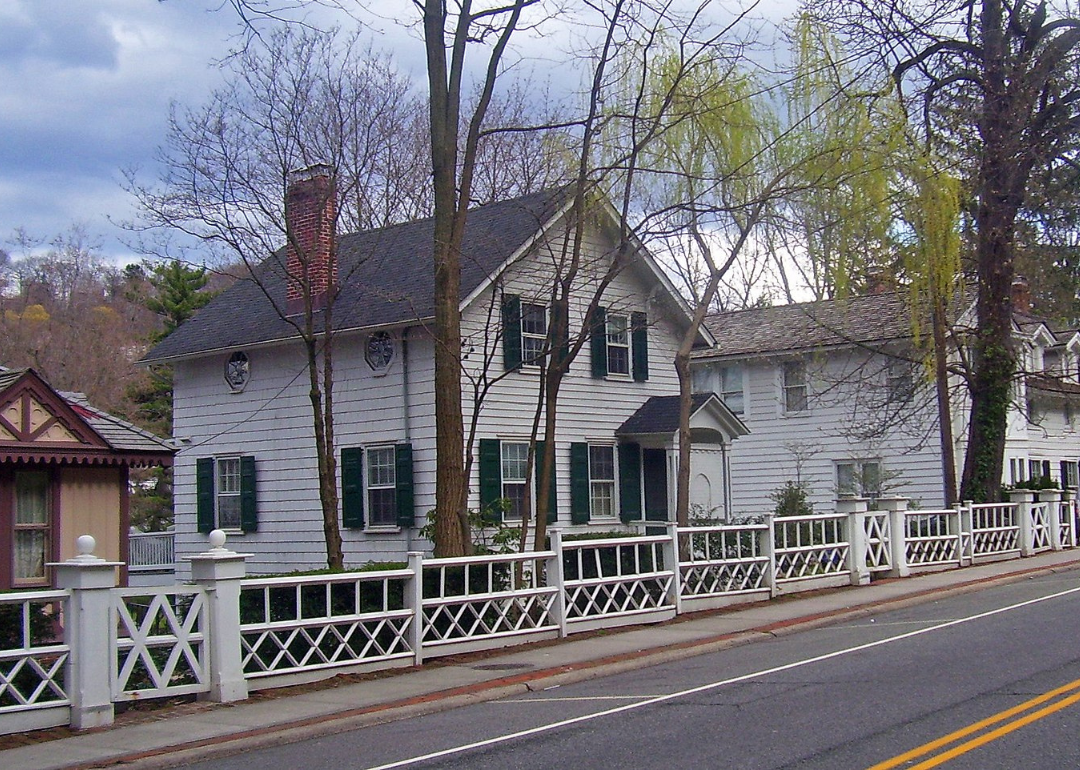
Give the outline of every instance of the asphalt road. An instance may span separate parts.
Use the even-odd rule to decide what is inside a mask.
[[[948,767],[957,770],[996,768],[1080,768],[1080,597],[1080,579],[1075,572],[1035,578],[820,629],[796,633],[674,663],[278,747],[248,752],[187,766],[207,770],[358,770],[365,768],[625,768],[867,769]]]

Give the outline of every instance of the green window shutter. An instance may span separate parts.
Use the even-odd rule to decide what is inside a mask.
[[[347,528],[364,528],[364,497],[362,447],[342,448],[340,456],[341,472],[341,485],[342,525]]]
[[[214,510],[215,462],[213,458],[198,458],[196,464],[197,532],[206,534],[213,530],[215,521]]]
[[[552,365],[566,361],[569,355],[569,321],[565,302],[554,302],[551,307],[551,328],[554,335],[554,353],[551,360]]]
[[[620,518],[624,522],[628,522],[642,519],[641,478],[641,469],[640,446],[635,443],[626,443],[618,445]]]
[[[413,451],[411,443],[402,443],[395,446],[396,501],[397,507],[397,522],[399,527],[413,527],[415,518],[415,509],[413,471]]]
[[[508,371],[519,369],[522,363],[521,327],[521,304],[519,295],[504,295],[502,307],[504,368]]]
[[[591,369],[593,378],[605,378],[608,373],[607,365],[606,318],[606,307],[596,307],[592,325],[590,342],[591,346]]]
[[[644,312],[633,312],[631,316],[632,369],[633,380],[640,382],[648,380],[649,373],[648,368],[648,326],[647,317]]]
[[[546,519],[549,524],[557,522],[557,483],[554,466],[550,478],[548,510]],[[538,484],[542,476],[543,467],[546,443],[543,439],[535,442],[535,477]]]
[[[245,532],[256,532],[258,527],[257,514],[255,456],[240,456],[240,518],[241,530]]]
[[[589,523],[590,515],[589,460],[589,449],[587,443],[579,442],[573,442],[570,447],[571,522],[575,524]]]
[[[479,495],[481,511],[485,515],[498,519],[502,519],[502,513],[498,506],[498,502],[501,497],[501,458],[500,441],[496,439],[480,439],[479,446]]]

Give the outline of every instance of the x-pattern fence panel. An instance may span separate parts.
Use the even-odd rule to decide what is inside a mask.
[[[436,559],[423,561],[423,614],[422,643],[426,646],[437,646],[495,637],[524,636],[558,630],[558,624],[553,612],[558,587],[546,585],[545,563],[555,555],[551,551],[456,559]]]
[[[326,576],[250,579],[242,582],[240,604],[242,660],[245,676],[252,679],[309,670],[326,669],[405,658],[414,655],[409,634],[414,615],[406,606],[405,591],[412,574],[410,570],[397,569]]]
[[[1063,546],[1067,548],[1075,546],[1074,520],[1073,505],[1072,501],[1061,501],[1057,506],[1057,514],[1059,523],[1061,542]]]
[[[761,590],[768,587],[769,559],[762,546],[762,537],[769,537],[770,527],[766,524],[750,525],[714,525],[678,529],[680,550],[686,558],[680,560],[681,577],[680,589],[683,598],[701,598]]]
[[[999,555],[1020,551],[1020,536],[1016,504],[1008,504],[977,504],[972,506],[972,528],[973,557]]]
[[[566,619],[568,623],[606,617],[626,616],[674,606],[671,588],[674,577],[674,565],[665,564],[664,547],[671,542],[668,536],[649,536],[627,539],[605,539],[563,543],[563,559]]]
[[[960,533],[960,514],[955,510],[948,509],[935,511],[908,511],[905,515],[905,547],[908,566],[932,566],[948,564],[958,564],[962,553]]]
[[[62,591],[29,591],[0,595],[0,714],[66,705],[70,703],[65,681],[66,667],[70,653],[61,625],[67,593]]]
[[[1032,529],[1032,545],[1035,552],[1050,550],[1052,546],[1051,532],[1050,505],[1046,502],[1036,502],[1031,505],[1030,510]]]
[[[865,562],[868,570],[872,572],[887,571],[892,568],[891,549],[890,545],[891,535],[891,522],[890,515],[886,512],[870,512],[863,517],[865,544]]]
[[[846,514],[829,515],[778,517],[773,520],[777,582],[793,581],[842,574],[846,570],[850,545],[845,535]]]
[[[206,594],[201,588],[187,587],[144,589],[117,589],[113,591],[110,628],[114,636],[113,698],[118,701],[181,695],[209,691],[209,684],[205,621],[206,613]]]

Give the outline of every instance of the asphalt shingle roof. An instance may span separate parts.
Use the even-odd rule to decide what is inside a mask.
[[[798,351],[847,344],[869,344],[910,337],[912,333],[909,312],[900,294],[888,293],[834,300],[801,303],[720,313],[708,317],[704,323],[716,339],[715,353],[730,355],[765,354]]]
[[[679,428],[679,396],[674,396],[654,396],[650,398],[616,430],[616,435],[672,434]],[[696,393],[691,395],[691,416],[711,399],[718,397],[712,393]]]
[[[89,426],[114,449],[119,451],[150,452],[175,451],[175,447],[169,442],[133,424],[93,406],[87,400],[85,394],[76,392],[58,392],[68,403],[74,406]]]
[[[434,317],[433,219],[427,219],[339,237],[337,257],[341,290],[333,306],[334,327],[339,330],[399,324]],[[295,329],[274,308],[285,306],[285,275],[281,255],[267,259],[255,270],[262,287],[253,279],[243,279],[234,284],[147,353],[142,362],[153,362],[211,351],[276,341],[296,337]],[[501,265],[538,233],[569,199],[569,188],[558,188],[484,206],[469,211],[461,253],[461,294],[463,298],[495,274]]]

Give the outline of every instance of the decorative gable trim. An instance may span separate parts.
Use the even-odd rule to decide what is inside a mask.
[[[109,444],[85,422],[78,412],[54,391],[32,370],[28,370],[0,395],[0,439],[23,445],[50,446],[61,448],[110,449]],[[5,433],[13,438],[7,439]]]

